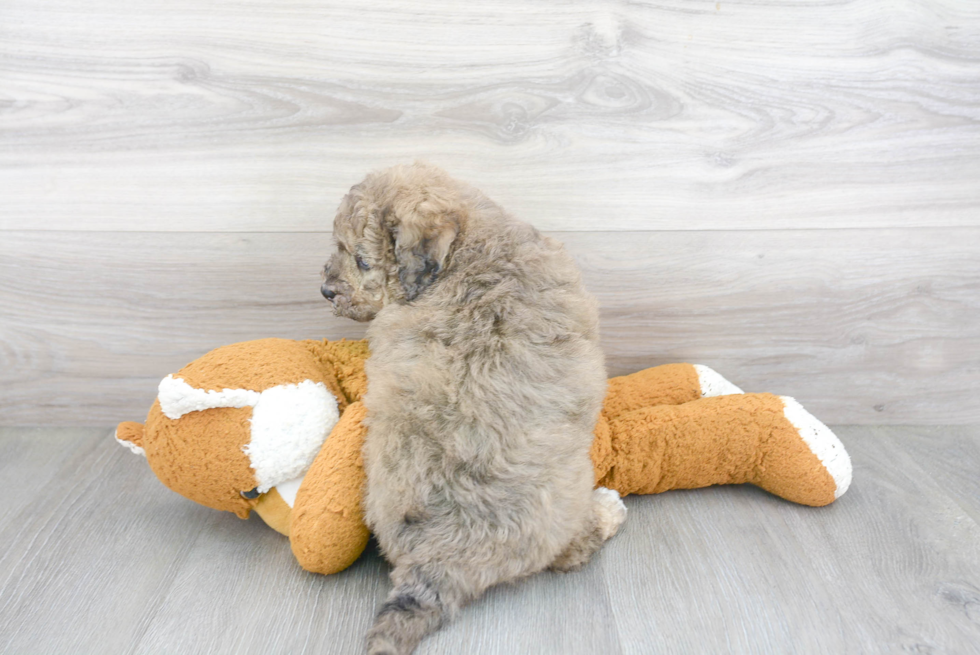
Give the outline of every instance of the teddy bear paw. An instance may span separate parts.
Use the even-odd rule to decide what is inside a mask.
[[[709,367],[698,364],[692,365],[697,373],[701,392],[701,397],[712,397],[716,396],[740,394],[744,393],[741,389],[726,379],[718,373]]]
[[[784,405],[784,415],[794,427],[812,452],[816,455],[834,481],[836,488],[834,499],[838,498],[846,492],[852,480],[852,466],[849,456],[840,440],[828,427],[803,408],[799,402],[789,396],[779,396]]]

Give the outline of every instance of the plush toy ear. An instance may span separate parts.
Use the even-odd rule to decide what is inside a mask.
[[[135,454],[146,456],[143,446],[144,425],[134,422],[123,422],[117,426],[115,435],[117,442],[131,450]]]
[[[441,199],[429,198],[413,207],[396,209],[388,214],[385,222],[393,240],[400,284],[407,300],[413,300],[435,281],[445,266],[450,251],[459,231],[460,220],[458,213],[449,208],[449,203]]]

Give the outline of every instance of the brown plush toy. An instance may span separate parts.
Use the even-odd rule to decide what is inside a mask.
[[[205,506],[230,511],[245,519],[254,509],[269,526],[289,537],[293,552],[303,569],[332,574],[354,563],[370,537],[361,511],[363,420],[366,414],[360,399],[368,387],[363,365],[369,354],[366,341],[300,341],[265,339],[220,347],[164,379],[144,425],[127,421],[118,425],[116,437],[121,444],[146,457],[153,472],[167,487]],[[611,379],[592,449],[597,484],[627,495],[750,482],[787,500],[813,506],[827,505],[845,492],[851,480],[851,462],[837,437],[792,399],[768,394],[746,394],[706,366],[670,364]]]

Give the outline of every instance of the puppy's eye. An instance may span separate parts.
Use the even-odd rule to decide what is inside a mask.
[[[241,496],[247,499],[253,499],[257,498],[260,494],[258,491],[257,487],[251,490],[247,491],[240,491]]]
[[[363,271],[366,271],[370,269],[370,267],[366,261],[359,255],[355,257],[356,263],[359,269]]]

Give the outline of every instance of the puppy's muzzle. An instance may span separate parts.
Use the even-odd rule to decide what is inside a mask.
[[[321,285],[321,293],[328,301],[332,301],[338,293],[325,283]]]

